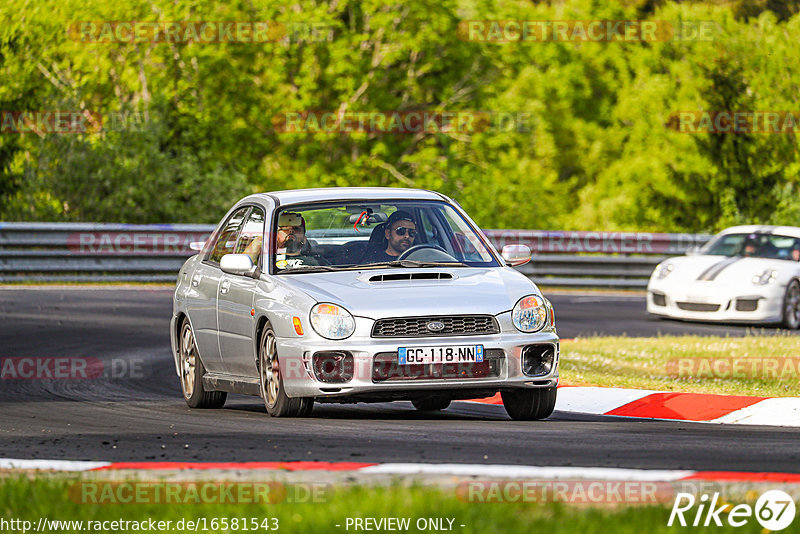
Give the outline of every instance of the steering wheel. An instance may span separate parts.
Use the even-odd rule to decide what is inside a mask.
[[[448,253],[441,247],[437,245],[425,244],[419,244],[411,247],[399,255],[397,258],[398,261],[408,259],[409,256],[420,250],[431,249],[437,250],[443,253],[452,258],[452,256]]]

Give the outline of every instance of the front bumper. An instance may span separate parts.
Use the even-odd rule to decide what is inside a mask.
[[[277,339],[285,390],[289,397],[315,397],[321,400],[325,398],[362,397],[371,393],[402,394],[406,392],[430,392],[462,389],[496,391],[502,389],[555,387],[558,380],[559,338],[553,330],[534,334],[512,333],[507,332],[494,335],[379,339],[369,337],[351,338],[340,341],[310,341],[300,338],[281,338]],[[483,345],[485,351],[502,352],[496,376],[477,378],[419,378],[412,380],[388,380],[376,381],[373,374],[374,357],[380,353],[385,359],[386,353],[396,353],[399,347],[452,346],[456,345]],[[318,380],[312,368],[312,357],[316,352],[343,351],[351,354],[353,358],[353,378],[341,383],[329,383]],[[531,376],[523,374],[521,354],[525,346],[551,344],[555,354],[552,366],[546,374]]]
[[[686,320],[757,323],[779,323],[782,319],[782,298],[785,287],[775,286],[741,286],[735,287],[701,283],[689,283],[678,288],[664,284],[655,284],[651,282],[647,291],[647,312],[651,314]]]

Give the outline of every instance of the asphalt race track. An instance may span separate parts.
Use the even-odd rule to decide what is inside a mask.
[[[76,357],[102,360],[106,374],[94,379],[49,380],[0,379],[0,457],[124,461],[261,461],[298,460],[382,462],[431,462],[800,472],[800,430],[674,422],[640,421],[556,413],[549,420],[530,423],[511,421],[500,406],[457,402],[441,414],[420,414],[407,402],[366,405],[316,405],[310,419],[274,419],[267,416],[260,398],[231,395],[223,410],[190,410],[183,401],[170,354],[168,334],[172,292],[168,289],[0,288],[0,358],[29,357]],[[743,335],[748,329],[740,326],[693,324],[647,318],[642,295],[549,294],[556,307],[560,335],[565,338],[595,334],[646,335],[680,333]]]

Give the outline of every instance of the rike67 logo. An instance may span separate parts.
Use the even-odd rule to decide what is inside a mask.
[[[711,498],[706,494],[701,495],[698,501],[691,493],[678,493],[672,508],[667,525],[672,527],[676,519],[680,526],[702,526],[707,527],[713,525],[722,527],[725,520],[730,526],[737,527],[744,526],[754,517],[763,528],[770,531],[776,531],[783,530],[791,524],[795,516],[796,509],[795,504],[791,496],[782,490],[768,490],[759,497],[754,506],[747,504],[732,505],[727,503],[720,503],[719,493],[714,493]]]

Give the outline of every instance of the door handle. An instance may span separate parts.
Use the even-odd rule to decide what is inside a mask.
[[[198,273],[193,275],[192,282],[191,282],[193,287],[197,287],[200,283],[202,279],[202,275]]]
[[[220,289],[220,293],[225,294],[227,294],[229,290],[230,286],[230,281],[228,280],[223,280],[221,284]]]

